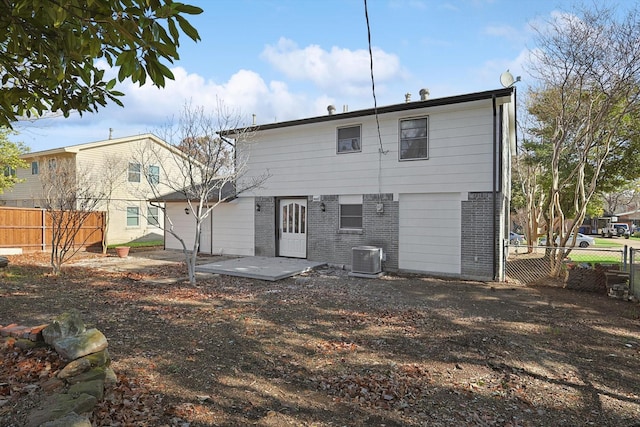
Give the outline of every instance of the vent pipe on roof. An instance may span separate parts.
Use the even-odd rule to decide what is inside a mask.
[[[255,126],[256,124],[256,114],[252,114],[252,125]]]
[[[411,93],[406,93],[405,96],[405,102],[408,103],[411,101]]]
[[[344,104],[346,105],[343,105],[343,113],[349,112],[348,111],[348,105]]]
[[[108,139],[110,140],[112,139],[112,135],[113,129],[111,128],[109,128],[109,135]]]
[[[336,109],[334,105],[329,105],[327,108],[328,113],[329,115],[333,115],[335,113]]]
[[[427,99],[429,98],[429,94],[430,94],[429,90],[425,88],[424,88],[419,91],[419,93],[422,101],[428,100]]]

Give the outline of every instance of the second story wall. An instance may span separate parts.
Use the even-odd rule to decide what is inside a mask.
[[[334,120],[259,131],[254,141],[246,146],[238,157],[247,159],[247,178],[268,172],[270,176],[261,187],[246,195],[269,196],[288,196],[322,194],[421,193],[491,191],[493,183],[493,127],[494,123],[492,99],[388,113],[379,115],[380,140],[375,116],[341,119],[338,113]],[[399,160],[399,128],[401,120],[426,117],[428,122],[428,159]],[[337,153],[337,128],[361,126],[361,150],[342,154]]]

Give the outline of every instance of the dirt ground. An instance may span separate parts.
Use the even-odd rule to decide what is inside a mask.
[[[109,340],[109,350],[119,381],[92,415],[94,426],[510,426],[640,426],[640,305],[599,295],[549,287],[523,287],[506,283],[457,282],[415,276],[374,279],[350,278],[345,271],[325,269],[274,283],[226,276],[200,275],[196,288],[184,281],[185,265],[172,259],[133,258],[124,261],[114,256],[83,254],[58,277],[50,276],[45,255],[12,256],[10,267],[0,271],[0,324],[18,323],[30,326],[48,322],[71,307],[80,310],[87,325],[100,329]],[[55,354],[45,348],[27,352],[5,346],[0,351],[0,426],[20,426],[45,392],[39,386],[62,367]]]

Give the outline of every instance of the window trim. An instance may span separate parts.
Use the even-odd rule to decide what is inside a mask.
[[[141,179],[141,167],[140,163],[130,162],[129,161],[128,169],[128,173],[127,178],[128,182],[136,183],[140,183]],[[137,176],[137,180],[132,180],[132,175],[133,173],[133,176]],[[137,171],[135,170],[132,171],[132,165],[135,168],[137,165]]]
[[[139,228],[140,226],[140,208],[137,206],[127,206],[126,209],[126,227],[129,228]],[[135,214],[136,224],[132,225],[133,224],[129,224],[129,219],[134,217],[129,213],[135,210],[136,216]]]
[[[429,122],[429,118],[428,114],[423,116],[409,117],[399,119],[398,124],[398,161],[405,161],[428,160],[429,158],[429,128],[430,130]],[[426,141],[426,157],[420,157],[402,158],[402,123],[406,121],[416,120],[420,120],[424,119],[426,123],[425,139]]]
[[[160,182],[160,167],[156,165],[149,165],[148,168],[147,172],[148,174],[147,178],[148,182],[152,185],[158,185]],[[152,173],[151,171],[154,167],[157,171],[157,173]]]
[[[339,203],[339,230],[362,230],[364,225],[364,211],[362,203]],[[360,215],[343,215],[343,206],[360,206]],[[354,226],[343,226],[343,218],[360,218],[360,227]]]
[[[362,152],[362,126],[360,123],[355,125],[341,126],[336,128],[336,154],[348,154],[353,153]],[[359,132],[358,133],[359,148],[356,150],[354,149],[350,150],[346,150],[340,151],[340,141],[339,136],[340,130],[347,129],[351,128],[358,128]]]
[[[149,205],[147,208],[147,222],[148,226],[152,227],[156,227],[158,228],[160,227],[159,218],[159,213],[160,211],[158,207],[156,206]],[[155,214],[151,214],[151,209],[155,209]],[[151,219],[154,219],[154,222],[151,221]]]

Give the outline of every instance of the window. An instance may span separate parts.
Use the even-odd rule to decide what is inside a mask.
[[[128,181],[131,182],[140,182],[141,170],[141,165],[138,163],[129,163],[128,174]]]
[[[428,159],[428,127],[427,129],[428,120],[427,116],[422,118],[418,118],[403,120],[400,121],[399,159],[403,160]]]
[[[32,175],[38,175],[39,173],[39,162],[37,161],[33,161],[31,164],[31,171]]]
[[[147,178],[149,183],[153,185],[158,184],[160,180],[160,170],[159,166],[150,165],[148,169],[148,176]]]
[[[340,229],[362,229],[363,221],[362,208],[362,204],[340,204]]]
[[[16,169],[10,166],[5,166],[4,171],[4,176],[7,177],[15,177],[16,175]]]
[[[127,207],[127,226],[130,227],[137,227],[140,225],[139,222],[139,208],[137,207]]]
[[[158,207],[156,206],[149,206],[148,209],[147,222],[149,226],[158,227],[160,226],[159,221],[158,211]]]
[[[54,171],[57,167],[56,160],[55,158],[50,158],[52,159],[48,159],[47,163],[50,171]]]
[[[359,126],[355,126],[340,128],[337,129],[337,152],[342,153],[361,152],[361,127]]]

